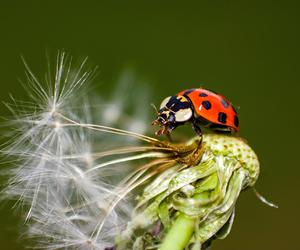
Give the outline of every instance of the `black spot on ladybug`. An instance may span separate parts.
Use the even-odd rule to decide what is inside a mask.
[[[239,120],[236,114],[234,117],[234,124],[237,128],[239,125]]]
[[[190,89],[184,92],[184,95],[187,95],[191,93],[196,89],[194,88],[192,89]]]
[[[229,103],[224,99],[221,99],[221,102],[224,108],[228,108],[229,107]]]
[[[224,124],[226,124],[227,119],[227,115],[225,113],[221,112],[219,112],[218,117],[218,121]]]
[[[211,109],[211,105],[212,106],[210,102],[208,101],[203,101],[202,103],[203,107],[207,110]]]
[[[199,96],[202,97],[206,97],[209,96],[205,93],[200,93]]]

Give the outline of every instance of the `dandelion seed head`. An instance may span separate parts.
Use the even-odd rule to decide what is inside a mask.
[[[15,118],[8,123],[10,138],[1,153],[18,161],[10,170],[7,188],[3,192],[5,197],[18,200],[18,205],[27,211],[26,218],[28,229],[28,235],[37,239],[39,248],[54,249],[63,248],[86,249],[102,249],[114,245],[114,237],[124,229],[133,209],[131,203],[132,197],[126,193],[128,188],[120,186],[117,183],[129,173],[130,161],[130,153],[138,155],[143,151],[130,150],[116,151],[110,149],[110,145],[118,141],[120,145],[127,140],[126,132],[120,132],[110,128],[92,125],[96,122],[102,124],[129,124],[135,121],[126,114],[129,102],[116,93],[112,101],[107,100],[106,104],[114,103],[118,95],[119,100],[114,108],[110,108],[106,105],[93,106],[85,96],[86,87],[94,76],[94,68],[88,67],[86,59],[76,63],[66,53],[60,52],[57,57],[55,66],[53,71],[49,63],[49,71],[45,82],[41,81],[34,75],[25,61],[26,73],[26,79],[23,83],[31,100],[27,102],[18,102],[12,98],[12,103],[7,105]],[[119,81],[119,86],[123,85],[122,89],[127,89],[132,79],[128,74]],[[106,107],[104,112],[99,112],[99,106]],[[123,137],[113,136],[124,133]],[[133,132],[139,126],[133,126]],[[111,131],[108,134],[102,131]]]

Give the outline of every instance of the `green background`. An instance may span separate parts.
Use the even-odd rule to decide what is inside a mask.
[[[273,209],[262,204],[250,190],[242,194],[237,205],[235,223],[231,234],[226,240],[214,242],[212,249],[299,249],[299,202],[298,185],[300,169],[298,150],[299,106],[299,98],[300,84],[299,80],[300,44],[299,27],[300,21],[298,1],[136,1],[83,1],[79,3],[72,1],[0,1],[0,99],[6,101],[10,92],[21,99],[25,93],[17,79],[24,76],[24,68],[19,55],[24,55],[34,72],[44,72],[45,50],[52,52],[63,48],[75,56],[89,56],[92,62],[100,66],[100,73],[95,81],[111,82],[125,65],[133,65],[139,73],[148,79],[153,90],[152,101],[158,103],[166,96],[187,88],[203,85],[228,97],[235,105],[240,107],[241,135],[246,138],[258,154],[261,164],[261,174],[256,188],[271,200],[279,204],[280,209]],[[18,215],[11,210],[10,205],[2,202],[0,213],[0,249],[25,249],[25,245],[20,238],[19,228],[23,225]],[[104,93],[109,90],[109,85],[102,85],[99,89]],[[8,115],[7,111],[2,104],[0,110],[2,116]],[[144,107],[150,109],[148,104]]]

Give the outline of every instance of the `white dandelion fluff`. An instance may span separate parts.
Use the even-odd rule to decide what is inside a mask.
[[[146,152],[150,147],[126,147],[118,149],[113,149],[109,147],[110,142],[106,135],[97,132],[105,132],[110,134],[110,139],[115,134],[139,139],[150,143],[155,139],[132,132],[128,132],[110,127],[91,124],[91,108],[83,98],[85,85],[94,77],[95,70],[86,65],[86,59],[76,66],[70,57],[64,53],[58,53],[54,79],[49,71],[45,82],[41,82],[31,71],[25,62],[27,80],[23,83],[31,99],[31,102],[19,102],[15,100],[7,106],[14,115],[14,119],[6,124],[10,127],[9,140],[3,148],[2,153],[14,160],[14,167],[9,171],[10,180],[4,191],[5,197],[14,198],[27,210],[26,220],[29,226],[28,234],[38,239],[39,247],[50,249],[68,248],[83,249],[103,249],[114,244],[114,238],[125,225],[132,208],[123,189],[118,186],[118,181],[128,173],[128,162],[146,158],[156,158],[162,157],[163,153],[151,152]],[[119,104],[115,112],[101,113],[109,125],[118,122],[121,118],[123,103]],[[118,136],[118,145],[123,145]]]

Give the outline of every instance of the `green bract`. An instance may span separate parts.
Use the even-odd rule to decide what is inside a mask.
[[[202,145],[204,150],[197,164],[189,166],[177,163],[158,175],[155,179],[144,188],[144,192],[138,199],[138,203],[131,221],[124,232],[117,239],[117,249],[133,249],[137,250],[148,249],[170,250],[191,249],[203,249],[214,238],[224,239],[229,233],[233,222],[235,204],[241,190],[254,185],[259,175],[259,163],[256,155],[243,139],[236,137],[218,134],[204,134]]]

